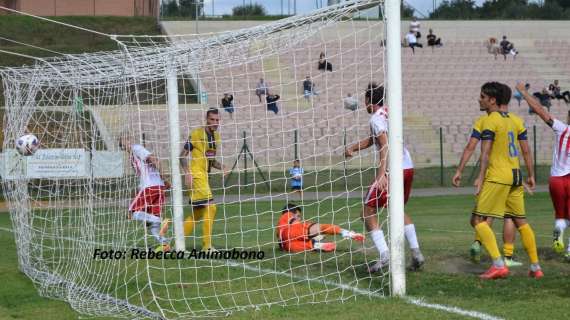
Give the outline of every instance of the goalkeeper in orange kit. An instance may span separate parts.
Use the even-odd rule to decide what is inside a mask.
[[[323,234],[330,235],[340,234],[343,238],[349,238],[361,242],[365,241],[364,235],[348,230],[343,229],[336,225],[332,224],[322,224],[303,221],[301,216],[302,211],[300,206],[289,203],[283,209],[282,214],[278,221],[276,229],[276,233],[278,240],[280,249],[289,252],[300,252],[318,250],[326,252],[334,251],[336,248],[336,242],[320,242]]]

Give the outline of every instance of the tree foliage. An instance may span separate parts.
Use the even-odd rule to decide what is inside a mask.
[[[171,0],[167,2],[163,2],[162,7],[162,16],[171,16],[188,17],[194,19],[203,15],[204,4],[204,0],[179,0],[177,4],[177,0]]]
[[[232,12],[233,16],[264,16],[266,15],[266,11],[264,7],[260,4],[256,3],[252,4],[249,4],[237,6],[232,9]]]
[[[475,0],[445,0],[440,5],[430,16],[431,19],[459,20],[482,19],[512,20],[521,19],[541,19],[545,20],[566,19],[570,19],[570,0],[547,0],[542,4],[526,0],[486,0],[481,6],[477,6]]]

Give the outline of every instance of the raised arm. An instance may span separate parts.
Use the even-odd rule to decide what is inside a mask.
[[[516,88],[522,95],[525,100],[533,111],[546,123],[550,126],[552,126],[553,120],[552,116],[543,108],[539,101],[528,92],[525,87],[524,83],[517,83]]]

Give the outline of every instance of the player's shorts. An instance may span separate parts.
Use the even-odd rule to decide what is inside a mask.
[[[165,201],[165,186],[151,186],[146,188],[139,191],[134,199],[129,206],[129,212],[135,212],[140,211],[152,214],[156,216],[160,217],[161,213],[162,207]]]
[[[367,206],[375,208],[386,208],[388,203],[387,194],[386,190],[381,190],[374,185],[370,186],[368,191],[365,197],[364,202]],[[409,169],[403,169],[404,181],[404,203],[406,204],[408,201],[411,193],[413,180],[414,171],[413,167]]]
[[[302,189],[302,187],[300,186],[291,186],[291,190],[296,191],[301,191]]]
[[[524,190],[524,186],[514,186],[485,181],[477,198],[473,214],[485,217],[500,218],[525,218]]]
[[[570,219],[570,174],[565,176],[551,176],[549,180],[549,189],[551,198],[555,212],[556,219]]]
[[[313,248],[313,244],[309,236],[309,228],[315,223],[294,223],[287,226],[280,232],[280,240],[281,248],[286,251],[293,252],[300,252],[314,249]]]
[[[189,191],[189,204],[195,207],[198,207],[206,205],[209,203],[213,202],[213,195],[211,189],[209,185],[208,176],[194,175],[192,182],[192,187]]]

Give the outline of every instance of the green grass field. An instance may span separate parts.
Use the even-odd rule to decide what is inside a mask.
[[[287,304],[310,303],[284,308],[277,305],[254,312],[250,309],[233,313],[232,318],[277,319],[307,318],[342,319],[388,318],[415,319],[459,319],[459,315],[412,305],[401,299],[387,299],[358,295],[349,290],[342,290],[331,284],[341,282],[362,290],[377,291],[386,290],[380,276],[370,277],[364,269],[363,261],[376,258],[374,251],[341,240],[336,254],[284,255],[274,249],[272,223],[277,217],[271,213],[270,203],[258,202],[256,209],[250,204],[219,205],[218,218],[226,216],[224,220],[217,223],[214,233],[219,235],[214,239],[216,247],[256,247],[266,252],[266,260],[249,266],[293,274],[296,278],[268,273],[262,275],[239,267],[194,260],[180,262],[148,260],[127,260],[122,264],[80,259],[71,255],[72,251],[50,255],[50,250],[44,250],[44,258],[51,267],[55,257],[65,259],[71,264],[68,277],[81,270],[80,282],[106,284],[124,296],[135,294],[131,302],[136,302],[136,292],[140,289],[141,296],[149,299],[152,295],[145,281],[150,277],[155,295],[163,298],[156,301],[167,310],[166,316],[175,316],[174,312],[185,313],[190,306],[194,311],[217,308],[220,304],[227,308],[235,305],[260,304],[270,301],[287,300]],[[413,216],[427,263],[423,272],[407,273],[407,290],[411,297],[424,298],[426,302],[482,312],[498,317],[510,319],[569,319],[570,311],[566,306],[570,304],[570,265],[564,263],[550,251],[552,218],[550,201],[547,194],[537,194],[526,200],[529,219],[536,233],[545,277],[538,281],[526,277],[526,267],[512,270],[513,274],[509,279],[489,282],[480,281],[476,275],[484,270],[489,260],[484,260],[481,265],[472,264],[468,259],[468,248],[473,236],[472,230],[468,224],[469,212],[473,203],[471,196],[457,196],[413,198],[406,209]],[[65,303],[40,297],[29,279],[18,270],[14,239],[8,214],[0,214],[0,245],[4,248],[0,266],[0,319],[74,319],[80,316]],[[357,199],[348,201],[321,201],[318,208],[323,222],[333,222],[359,230],[363,227],[358,218],[360,209]],[[134,222],[122,225],[132,237],[140,240],[141,230]],[[308,219],[317,212],[317,206],[306,203],[305,215]],[[516,255],[527,265],[526,256],[517,238]],[[37,239],[49,249],[53,243],[45,236]],[[40,229],[45,226],[45,221],[33,227]],[[156,307],[149,303],[148,309],[156,311]],[[318,279],[309,282],[306,278]],[[186,299],[187,304],[177,299]]]

